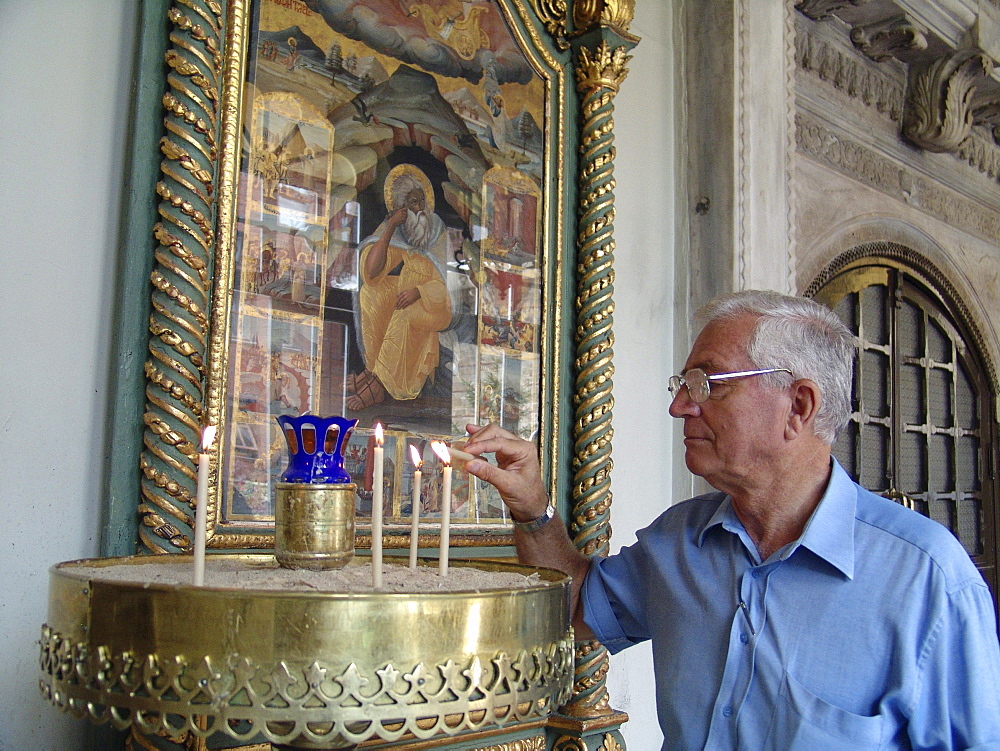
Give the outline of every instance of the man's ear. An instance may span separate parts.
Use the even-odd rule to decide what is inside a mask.
[[[790,387],[791,403],[785,430],[785,437],[791,439],[799,436],[805,432],[813,433],[815,419],[820,407],[822,398],[818,385],[810,379],[798,379]]]

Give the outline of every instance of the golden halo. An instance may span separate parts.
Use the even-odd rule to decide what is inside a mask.
[[[423,171],[414,165],[404,163],[396,166],[389,172],[384,182],[384,199],[386,207],[391,213],[394,209],[392,203],[393,190],[397,180],[404,175],[408,175],[418,182],[423,189],[427,211],[433,212],[435,207],[435,199],[433,189],[429,180]]]

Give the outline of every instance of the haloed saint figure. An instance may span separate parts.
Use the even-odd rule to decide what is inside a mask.
[[[412,164],[401,164],[391,170],[385,181],[384,194],[388,216],[359,247],[361,279],[359,302],[364,371],[347,377],[348,409],[359,411],[385,400],[387,395],[398,400],[415,399],[438,365],[440,355],[439,332],[448,327],[452,316],[452,307],[440,259],[445,257],[446,232],[444,223],[434,211],[434,194],[427,176]]]

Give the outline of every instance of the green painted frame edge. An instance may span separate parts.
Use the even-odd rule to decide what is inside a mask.
[[[139,519],[136,500],[140,494],[140,473],[137,459],[142,447],[145,380],[144,367],[149,341],[148,321],[151,307],[149,277],[153,264],[154,239],[151,232],[156,217],[155,186],[159,176],[158,143],[164,132],[161,100],[167,67],[163,57],[168,47],[169,27],[167,16],[170,0],[140,0],[138,12],[130,113],[131,123],[127,147],[129,155],[121,213],[122,221],[118,236],[119,250],[117,259],[109,408],[107,419],[107,446],[105,458],[104,497],[101,507],[100,552],[102,556],[132,555],[137,551]]]

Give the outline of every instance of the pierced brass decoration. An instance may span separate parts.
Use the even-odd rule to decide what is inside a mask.
[[[190,559],[179,555],[141,556],[64,563],[52,569],[48,616],[40,640],[40,687],[43,697],[61,709],[124,729],[132,725],[141,733],[190,740],[218,733],[247,744],[259,734],[271,741],[296,747],[331,748],[369,740],[439,740],[462,733],[517,728],[521,735],[536,734],[551,712],[571,695],[574,652],[573,632],[568,623],[568,578],[556,572],[502,563],[477,562],[479,571],[533,574],[532,580],[518,587],[458,592],[423,591],[404,597],[372,592],[321,592],[304,585],[272,590],[227,586],[193,587],[157,583],[190,573]],[[235,576],[272,565],[271,555],[213,556],[215,562]]]
[[[42,685],[43,696],[61,709],[124,729],[133,723],[145,734],[164,733],[173,738],[188,733],[204,738],[217,731],[244,742],[260,735],[275,743],[307,742],[335,747],[360,743],[373,738],[394,741],[410,734],[418,739],[545,717],[555,702],[565,699],[558,687],[572,660],[572,642],[566,641],[514,655],[499,653],[487,662],[474,655],[467,663],[418,664],[401,668],[387,664],[368,675],[352,664],[340,673],[319,661],[300,663],[281,661],[270,667],[236,655],[226,664],[207,658],[190,663],[183,655],[171,656],[111,653],[103,647],[93,651],[44,626],[41,635],[42,671],[52,680]],[[212,713],[208,723],[198,723],[208,710]],[[419,713],[406,708],[419,703]]]
[[[933,152],[955,151],[970,134],[973,123],[972,102],[977,82],[992,73],[993,65],[991,60],[982,54],[967,50],[963,50],[938,59],[929,65],[911,68],[909,75],[906,107],[903,120],[903,135],[918,146]]]
[[[167,56],[169,90],[163,98],[167,134],[161,140],[161,178],[156,187],[159,218],[153,232],[158,245],[150,280],[153,287],[149,353],[145,368],[147,378],[144,447],[141,458],[143,502],[139,505],[141,545],[149,552],[174,552],[190,547],[191,540],[185,529],[191,526],[197,444],[205,412],[204,376],[207,357],[208,311],[211,289],[210,252],[215,240],[212,224],[215,188],[216,132],[219,122],[219,78],[222,62],[221,47],[222,11],[218,3],[187,0],[170,9],[167,15],[173,27]]]

